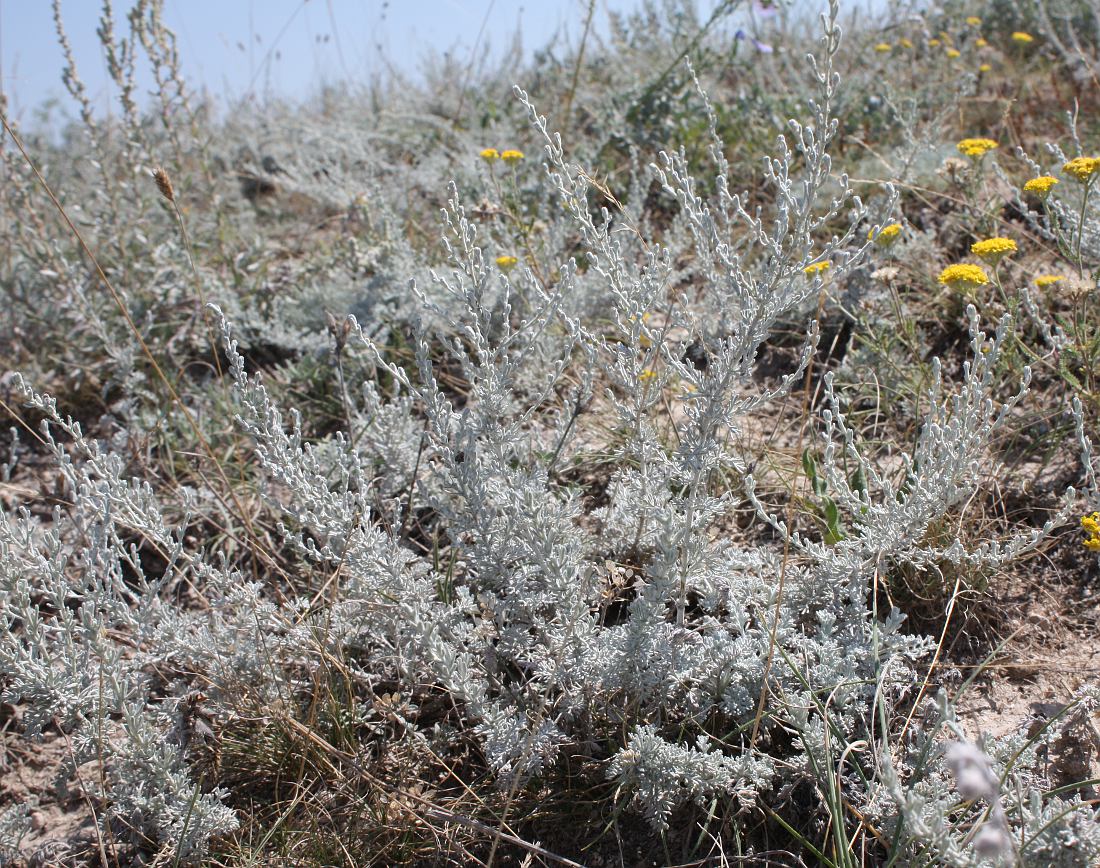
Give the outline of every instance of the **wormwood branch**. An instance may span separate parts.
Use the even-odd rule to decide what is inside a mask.
[[[283,572],[273,555],[266,550],[253,528],[251,516],[241,503],[235,490],[193,416],[164,372],[141,334],[128,309],[104,271],[96,257],[28,153],[20,139],[9,124],[7,116],[0,113],[0,122],[77,242],[84,254],[92,264],[101,283],[108,292],[153,370],[182,414],[201,448],[211,462],[233,505],[228,504],[221,493],[214,493],[221,505],[234,514],[243,522],[250,536],[250,548],[265,559],[272,568],[279,572]]]

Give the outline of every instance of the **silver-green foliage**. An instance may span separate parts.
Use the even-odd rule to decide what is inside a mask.
[[[980,794],[999,813],[984,840],[965,831],[935,736],[891,753],[892,711],[910,692],[932,640],[905,632],[901,613],[878,609],[877,584],[884,569],[1002,565],[1037,543],[1064,518],[1008,541],[928,543],[928,529],[975,493],[996,432],[1028,389],[996,402],[998,366],[1011,322],[1006,318],[988,338],[970,310],[971,358],[953,389],[936,362],[920,435],[898,476],[866,458],[829,377],[820,418],[821,475],[850,532],[827,542],[798,533],[758,495],[757,455],[741,436],[751,416],[779,403],[804,377],[818,342],[814,307],[825,280],[805,269],[827,261],[832,282],[858,279],[871,214],[832,165],[840,38],[834,1],[810,70],[816,93],[805,122],[791,121],[763,166],[769,208],[753,207],[725,158],[714,109],[699,87],[712,141],[713,195],[703,195],[685,152],[663,153],[648,174],[636,166],[631,202],[622,211],[590,208],[594,184],[522,90],[516,95],[545,151],[545,177],[516,183],[516,198],[553,204],[540,253],[557,257],[552,273],[526,264],[507,274],[492,266],[504,233],[483,230],[471,198],[483,167],[456,172],[443,212],[443,264],[432,267],[398,230],[402,173],[377,157],[360,161],[361,131],[348,119],[338,148],[312,127],[294,130],[278,160],[291,188],[370,224],[368,235],[269,278],[309,284],[303,305],[274,302],[261,314],[199,270],[198,279],[224,307],[220,331],[240,429],[251,443],[278,541],[308,570],[332,577],[323,596],[290,596],[188,538],[191,519],[218,498],[208,489],[180,492],[172,513],[111,447],[93,442],[42,393],[22,385],[62,474],[64,502],[47,521],[25,510],[0,515],[0,670],[4,700],[22,705],[25,734],[32,739],[55,727],[73,735],[74,763],[100,762],[94,793],[117,819],[184,856],[196,856],[238,822],[218,791],[204,792],[190,771],[179,725],[189,687],[200,683],[223,719],[239,714],[243,691],[274,714],[289,713],[311,675],[338,651],[360,684],[431,685],[448,693],[457,719],[507,787],[552,772],[561,750],[583,748],[623,797],[663,830],[679,807],[730,797],[747,810],[799,780],[812,780],[840,824],[848,803],[890,829],[898,857],[977,864],[976,845],[1009,859],[1005,839],[1066,864],[1099,848],[1096,817],[1082,804],[1049,797],[1005,766]],[[361,352],[381,376],[342,388],[346,431],[314,440],[298,410],[285,410],[247,366],[240,336],[285,348],[301,337],[312,352],[323,347],[314,297],[354,311],[339,352]],[[607,505],[591,511],[562,471],[587,450],[594,407],[611,437]],[[762,348],[792,322],[805,334],[788,372],[766,386],[757,379]],[[739,545],[721,531],[746,499],[779,539]],[[650,179],[678,210],[663,238],[650,230],[640,205]],[[87,326],[104,346],[125,344],[98,301],[87,304]],[[145,260],[139,275],[159,279],[184,256],[176,240]],[[0,813],[0,855],[18,847],[26,811]],[[431,515],[435,551],[412,546],[404,532],[415,514]],[[393,354],[385,325],[395,319],[411,333],[412,360]],[[243,250],[240,273],[275,269],[270,250]],[[41,273],[51,251],[22,252],[13,273]],[[669,286],[688,277],[701,291],[690,303],[670,303]],[[269,134],[241,123],[242,159],[264,158],[248,140]],[[669,395],[680,410],[674,442],[662,440]],[[193,276],[171,270],[171,292],[187,298]],[[474,152],[472,139],[434,126],[446,143]],[[119,377],[140,378],[132,356],[118,352]],[[346,202],[344,181],[367,189],[366,205]],[[464,389],[449,387],[441,356],[459,370]],[[443,733],[427,729],[409,735],[442,749]],[[138,545],[155,551],[164,566],[148,571]],[[418,177],[444,175],[453,165],[430,163]],[[975,747],[968,768],[993,768]],[[202,604],[179,604],[184,587]],[[141,199],[134,222],[154,207]],[[684,352],[701,347],[705,366]]]

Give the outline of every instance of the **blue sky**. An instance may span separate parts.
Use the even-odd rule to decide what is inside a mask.
[[[299,99],[308,97],[325,83],[348,79],[363,81],[389,65],[413,73],[427,50],[454,50],[468,58],[478,40],[501,53],[519,29],[527,53],[546,44],[556,34],[578,39],[589,0],[328,0],[164,0],[165,20],[178,36],[183,69],[193,87],[204,88],[223,104],[246,96],[272,93]],[[61,83],[62,58],[54,30],[50,0],[0,0],[0,68],[3,88],[11,100],[9,109],[17,119],[28,120],[37,106],[56,96],[65,112],[72,110]],[[106,110],[109,97],[101,47],[96,34],[101,8],[101,0],[62,0],[63,17],[82,78],[99,106]],[[633,9],[639,0],[597,0],[594,26],[605,33],[608,11]],[[116,25],[124,33],[125,15],[134,0],[114,0]],[[718,0],[695,0],[705,15]]]

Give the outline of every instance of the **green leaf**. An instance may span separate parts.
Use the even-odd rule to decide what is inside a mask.
[[[804,472],[808,479],[812,482],[816,479],[816,469],[815,462],[808,448],[805,448],[802,454],[802,465]]]
[[[866,494],[867,490],[867,479],[861,465],[851,476],[849,480],[850,487],[859,494]]]
[[[808,448],[803,451],[802,458],[802,465],[807,477],[811,483],[812,490],[816,496],[821,497],[825,495],[827,488],[825,480],[818,475],[815,461]]]
[[[840,521],[840,517],[838,508],[832,499],[826,497],[824,500],[824,514],[826,522],[827,532],[824,537],[824,541],[830,545],[834,544],[845,538],[845,534]]]
[[[1070,383],[1075,389],[1082,392],[1086,391],[1083,385],[1080,381],[1069,369],[1065,360],[1064,355],[1059,357],[1059,372],[1063,379]]]

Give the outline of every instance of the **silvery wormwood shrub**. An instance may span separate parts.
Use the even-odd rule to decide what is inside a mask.
[[[421,92],[408,112],[392,111],[399,101],[389,98],[359,126],[302,112],[296,125],[278,113],[266,124],[260,112],[240,111],[221,122],[184,84],[174,34],[164,25],[162,0],[141,0],[123,17],[109,0],[102,4],[98,31],[118,115],[102,119],[82,80],[69,40],[59,0],[53,0],[54,20],[64,63],[62,79],[80,117],[61,131],[60,143],[32,131],[19,131],[45,178],[79,228],[145,338],[181,369],[212,350],[201,317],[201,301],[216,302],[234,317],[240,339],[286,354],[324,348],[324,308],[353,310],[365,324],[403,316],[402,297],[388,290],[420,272],[423,255],[409,256],[407,239],[392,230],[410,215],[394,216],[390,202],[406,202],[409,184],[419,190],[448,171],[445,161],[431,162],[412,175],[398,171],[400,151],[424,136],[423,154],[434,153],[428,141],[447,123],[424,110]],[[19,363],[90,401],[105,395],[118,415],[129,398],[154,396],[156,390],[115,302],[83,264],[83,252],[16,147],[0,147],[0,238],[11,253],[0,265],[5,333],[11,335]],[[313,244],[296,256],[296,235],[318,218],[363,230],[358,238]],[[278,208],[264,208],[241,194],[242,180],[259,175],[279,185]],[[161,198],[148,175],[155,166],[165,166],[174,183],[177,209]],[[155,84],[150,112],[139,111],[137,81],[146,73]],[[471,143],[465,139],[452,147],[434,149],[450,155]],[[269,158],[282,167],[271,174],[262,169]],[[126,425],[148,425],[148,419],[126,419]]]
[[[828,176],[829,99],[836,84],[827,65],[818,77],[824,93],[811,128],[793,127],[805,167],[796,185],[787,151],[767,166],[778,197],[778,216],[770,228],[723,186],[729,171],[714,148],[720,171],[716,206],[699,199],[681,157],[667,156],[656,176],[679,203],[708,292],[700,314],[664,309],[662,326],[650,326],[647,315],[662,308],[670,266],[667,253],[604,210],[597,221],[586,208],[589,177],[566,163],[560,141],[546,133],[550,177],[586,242],[585,270],[566,262],[551,288],[524,272],[498,285],[454,190],[445,220],[453,269],[435,282],[459,313],[452,345],[470,389],[459,407],[436,380],[430,342],[421,334],[414,373],[394,363],[364,335],[379,364],[404,393],[404,411],[423,414],[422,476],[414,484],[445,526],[460,577],[442,596],[422,573],[415,593],[401,594],[402,619],[389,625],[385,654],[442,682],[462,703],[500,772],[530,774],[546,768],[560,746],[583,739],[592,745],[628,724],[631,734],[607,767],[658,825],[680,804],[726,791],[748,802],[774,779],[774,758],[744,750],[743,733],[760,693],[773,640],[783,660],[769,673],[785,724],[798,733],[810,773],[830,763],[829,734],[864,732],[871,703],[911,681],[910,665],[929,645],[900,633],[896,612],[880,622],[866,607],[867,585],[885,560],[923,565],[935,560],[1000,564],[1033,545],[1059,521],[1007,544],[929,548],[921,540],[929,525],[972,491],[989,438],[1021,395],[996,408],[989,395],[1006,321],[988,342],[970,314],[975,353],[958,394],[944,397],[937,367],[930,412],[901,490],[859,457],[834,395],[825,417],[827,478],[839,489],[846,484],[833,439],[870,479],[877,498],[848,486],[841,498],[859,531],[847,545],[828,547],[793,537],[806,561],[790,568],[786,597],[778,600],[774,578],[784,569],[777,552],[711,541],[705,531],[730,507],[729,498],[709,495],[704,484],[716,467],[740,467],[744,457],[725,453],[721,435],[758,404],[779,397],[804,368],[812,337],[792,375],[771,393],[749,397],[742,391],[770,326],[816,293],[819,284],[805,278],[805,266],[829,256],[840,274],[859,261],[851,233],[814,251],[814,232],[843,208],[844,194],[819,213],[814,206]],[[612,385],[604,395],[622,433],[616,463],[634,468],[618,472],[596,532],[582,532],[576,495],[553,482],[552,467],[575,448],[576,416],[598,378]],[[251,432],[285,457],[268,465],[287,484],[286,466],[314,460],[315,450],[283,435],[277,412],[237,365],[245,392],[253,395]],[[623,617],[615,624],[600,617],[601,559],[629,553],[643,562]],[[688,384],[687,420],[674,451],[661,446],[653,422],[657,391],[640,384],[675,382]],[[570,316],[568,296],[593,275],[610,291],[616,342]],[[304,544],[316,558],[346,559],[349,519],[363,508],[325,509],[324,545]],[[547,417],[541,414],[572,353],[580,353],[589,374]],[[706,345],[711,361],[704,371],[684,361],[667,334],[675,328]],[[407,471],[417,428],[406,414],[400,427]],[[363,477],[362,454],[347,452],[348,479]],[[313,490],[331,499],[321,468],[313,465]],[[700,723],[715,716],[726,724],[721,736]],[[835,51],[836,29],[829,24],[826,59]],[[521,92],[537,129],[547,126]],[[428,310],[442,316],[439,303],[420,294]],[[356,529],[390,551],[373,530]],[[769,636],[767,615],[774,610],[778,621]]]
[[[246,365],[227,322],[221,326],[242,425],[268,480],[265,496],[282,517],[278,535],[301,560],[339,578],[323,600],[287,597],[188,540],[189,522],[210,491],[184,491],[181,514],[168,514],[146,482],[127,479],[122,460],[86,438],[49,398],[24,385],[65,479],[66,505],[45,523],[26,510],[2,515],[0,672],[6,701],[22,703],[29,738],[55,725],[72,734],[74,776],[87,759],[101,762],[103,774],[85,783],[116,817],[172,850],[193,855],[236,824],[219,791],[203,792],[190,776],[177,722],[189,686],[201,682],[224,718],[238,710],[242,685],[278,715],[328,653],[343,652],[363,687],[394,679],[443,688],[504,784],[520,784],[535,774],[550,775],[561,750],[582,751],[660,828],[681,805],[732,797],[747,809],[774,789],[778,799],[800,780],[818,781],[834,820],[872,797],[877,770],[858,744],[885,737],[889,708],[914,683],[914,666],[932,643],[901,631],[902,617],[867,606],[876,573],[886,563],[1002,562],[1037,541],[1037,533],[1003,544],[927,546],[922,533],[974,489],[977,465],[1008,408],[990,398],[1005,323],[987,340],[972,317],[973,358],[957,391],[947,395],[938,374],[916,454],[899,486],[863,458],[830,385],[823,423],[825,476],[853,531],[835,546],[796,535],[756,495],[752,464],[734,436],[749,414],[782,398],[805,373],[817,336],[812,322],[790,373],[768,388],[752,384],[761,346],[784,320],[808,316],[823,279],[805,268],[828,261],[836,281],[851,273],[865,254],[867,209],[831,171],[838,33],[834,3],[826,19],[821,58],[811,65],[819,91],[808,124],[793,123],[764,168],[773,200],[765,211],[734,191],[711,114],[716,193],[703,198],[682,154],[664,154],[653,175],[680,209],[673,235],[693,255],[694,265],[680,267],[631,210],[591,212],[592,178],[573,164],[525,94],[518,94],[546,145],[548,185],[581,239],[582,257],[561,262],[550,278],[524,266],[507,276],[492,268],[456,187],[443,217],[448,268],[410,288],[424,309],[411,364],[395,358],[368,328],[350,327],[383,377],[349,396],[349,431],[310,443],[295,411],[283,412]],[[597,438],[615,464],[606,506],[588,514],[564,470]],[[793,545],[739,545],[718,531],[741,495],[718,482],[741,477],[760,517]],[[418,551],[402,532],[411,513],[431,515],[443,552]],[[683,407],[672,443],[661,437],[666,391]],[[167,566],[148,575],[134,540],[154,548]],[[462,392],[443,383],[440,358],[458,365]],[[692,277],[698,300],[668,293],[679,277]],[[852,486],[843,463],[859,463],[868,486]],[[602,300],[610,325],[593,320],[589,293]],[[203,604],[180,606],[174,592],[193,587]],[[633,577],[619,582],[607,563],[631,563]],[[20,813],[9,812],[3,842],[18,835]],[[411,740],[443,738],[441,731],[410,729]],[[684,352],[691,344],[703,348],[705,366]],[[838,237],[827,231],[844,217],[849,228]]]
[[[439,384],[427,333],[420,334],[414,371],[389,359],[384,348],[359,332],[402,396],[402,473],[415,463],[416,501],[430,507],[446,531],[455,571],[442,580],[383,530],[360,521],[379,461],[365,443],[338,442],[335,472],[297,432],[284,433],[282,415],[232,352],[246,412],[241,413],[265,465],[287,495],[279,499],[295,527],[309,529],[295,543],[317,561],[351,565],[344,602],[362,615],[349,625],[371,666],[399,665],[407,677],[432,678],[459,698],[490,759],[506,779],[544,771],[564,744],[597,745],[618,731],[632,732],[608,767],[659,825],[678,804],[729,790],[746,799],[771,784],[773,759],[744,750],[739,733],[753,718],[772,638],[813,668],[808,674],[780,664],[771,672],[786,702],[840,684],[847,725],[855,728],[882,666],[907,681],[907,663],[925,650],[925,641],[899,634],[900,617],[877,624],[855,593],[819,610],[806,606],[826,580],[815,565],[790,567],[789,596],[779,601],[774,583],[783,557],[767,548],[742,549],[707,533],[732,505],[732,494],[712,495],[706,485],[718,468],[739,467],[746,457],[728,453],[723,436],[746,412],[783,394],[804,368],[814,341],[808,337],[795,372],[764,396],[745,393],[758,351],[776,321],[819,293],[820,279],[807,278],[805,267],[828,257],[842,276],[863,254],[852,232],[815,249],[814,234],[845,207],[847,187],[820,211],[817,198],[830,179],[827,146],[835,128],[828,105],[837,84],[830,65],[840,36],[830,17],[813,125],[791,125],[804,168],[796,174],[792,150],[766,164],[778,200],[773,220],[748,211],[724,185],[728,173],[716,144],[719,196],[713,206],[699,198],[681,157],[669,155],[656,175],[681,205],[717,319],[664,308],[670,257],[604,212],[595,218],[586,207],[590,178],[565,162],[562,146],[531,107],[533,123],[547,136],[550,178],[585,241],[585,263],[563,263],[552,286],[543,286],[528,270],[503,280],[491,269],[462,206],[453,197],[444,219],[453,270],[436,276],[436,294],[422,297],[429,312],[441,317],[440,295],[459,310],[448,346],[469,386],[460,406]],[[577,494],[557,482],[551,471],[577,449],[578,414],[599,379],[609,384],[602,395],[615,418],[618,471],[596,529],[586,530]],[[691,387],[677,449],[662,448],[654,424],[659,390],[675,376]],[[616,341],[569,315],[569,295],[592,279],[609,288]],[[642,575],[628,591],[624,615],[613,623],[605,618],[606,559],[632,555]],[[684,360],[666,334],[674,326],[704,343],[712,360],[703,370]],[[554,389],[575,353],[590,373],[556,404]],[[727,729],[722,737],[701,724],[717,715]],[[390,528],[401,525],[400,503],[388,505]],[[650,326],[647,314],[660,310],[666,326]],[[800,721],[808,734],[817,724],[806,712]],[[367,403],[377,405],[376,387],[366,385]],[[370,592],[357,603],[360,582]]]
[[[39,522],[28,510],[0,514],[0,598],[0,672],[3,700],[24,705],[24,735],[35,739],[54,724],[72,735],[71,773],[92,759],[103,763],[103,774],[80,784],[106,801],[139,833],[172,845],[182,856],[201,849],[210,835],[235,829],[235,816],[219,802],[218,793],[202,793],[190,779],[179,745],[166,738],[178,713],[180,684],[166,683],[162,668],[174,672],[176,661],[187,670],[187,659],[205,669],[217,658],[240,674],[250,661],[222,656],[238,641],[226,642],[238,628],[250,631],[253,650],[263,621],[236,621],[245,614],[241,606],[199,621],[170,602],[170,590],[180,582],[220,588],[239,602],[259,590],[210,566],[183,545],[183,533],[164,515],[147,483],[123,479],[123,462],[84,437],[79,425],[58,413],[54,400],[22,385],[26,401],[46,417],[41,434],[58,462],[67,509],[58,508],[50,522]],[[146,541],[164,558],[167,566],[161,578],[147,579],[134,539]],[[64,433],[81,459],[74,461],[54,431]]]
[[[1027,393],[1031,373],[1026,367],[1018,391],[999,405],[990,397],[996,385],[996,367],[1014,322],[1010,315],[1003,316],[991,337],[982,330],[976,309],[968,305],[971,358],[963,364],[963,383],[957,392],[946,394],[940,360],[932,360],[932,382],[926,395],[929,408],[913,453],[901,455],[900,481],[894,481],[860,454],[856,433],[849,428],[830,373],[825,375],[825,394],[830,407],[822,412],[824,446],[823,461],[826,487],[844,512],[854,518],[855,532],[831,547],[791,532],[788,538],[839,579],[887,569],[893,564],[904,563],[919,567],[942,561],[980,565],[1005,564],[1032,548],[1070,515],[1076,504],[1074,489],[1067,489],[1062,507],[1042,527],[1004,542],[995,539],[968,551],[958,537],[945,546],[928,546],[925,537],[932,523],[972,494],[978,481],[988,474],[986,464],[991,435],[1006,424],[1012,410]],[[754,497],[759,512],[787,537],[788,529],[782,520],[769,516],[765,507]],[[750,476],[750,494],[755,484]]]
[[[1068,750],[1079,755],[1081,735],[1087,739],[1088,717],[1096,709],[1096,689],[1090,685],[1033,734],[1020,733],[1001,738],[982,737],[976,745],[968,739],[943,690],[925,706],[921,726],[913,728],[910,739],[885,747],[879,759],[880,768],[867,811],[891,841],[891,851],[910,864],[944,864],[956,866],[1023,865],[1092,866],[1100,855],[1100,811],[1071,786],[1058,796],[1056,783],[1051,780],[1052,748],[1057,749],[1059,740],[1069,734]]]

